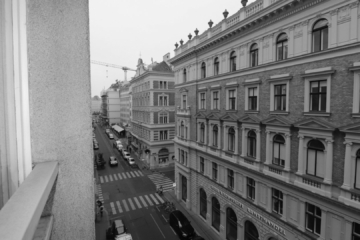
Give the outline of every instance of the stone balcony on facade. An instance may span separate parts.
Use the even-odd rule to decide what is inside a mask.
[[[192,107],[188,106],[185,108],[181,108],[179,105],[177,108],[177,113],[176,111],[177,116],[182,117],[188,117],[186,116],[190,117],[191,115],[191,108]]]

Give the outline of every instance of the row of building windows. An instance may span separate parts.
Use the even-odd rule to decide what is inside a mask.
[[[144,83],[143,83],[137,86],[133,87],[133,91],[132,89],[133,93],[143,92],[141,91],[149,90],[150,88],[150,82],[146,82]]]
[[[306,203],[305,210],[305,229],[310,232],[320,236],[321,234],[321,230],[322,212],[321,208],[315,205],[310,203]],[[271,211],[277,215],[281,217],[284,213],[284,209],[285,205],[284,200],[284,195],[282,191],[275,188],[271,188]],[[220,211],[220,206],[219,202],[216,197],[213,197],[211,201],[212,207],[212,226],[219,231]],[[256,181],[250,177],[246,177],[246,196],[250,201],[254,202],[256,197]],[[200,215],[206,220],[207,210],[207,197],[205,191],[202,189],[200,189]],[[234,171],[231,169],[227,169],[227,188],[234,192]],[[352,240],[358,240],[360,236],[360,224],[353,222],[352,236]],[[213,162],[212,163],[212,178],[216,183],[218,180],[218,164]],[[200,166],[199,170],[200,174],[205,175],[205,159],[202,157],[200,157]],[[232,220],[236,222],[236,215],[234,212]],[[180,153],[185,155],[186,153]]]
[[[328,49],[329,36],[328,31],[328,21],[325,19],[319,19],[314,25],[312,31],[312,52],[316,52]],[[288,58],[288,37],[286,33],[282,33],[277,36],[276,42],[276,60],[279,61],[284,60]],[[255,43],[250,46],[249,53],[249,66],[254,67],[258,66],[259,62],[259,47],[257,43]],[[229,56],[229,72],[237,70],[236,60],[237,56],[235,51],[232,51]],[[213,62],[213,74],[218,76],[219,72],[219,59],[220,58],[216,57]],[[201,74],[200,78],[206,78],[206,64],[204,61],[201,65]],[[187,71],[185,68],[183,71],[183,82],[186,82],[188,77]]]

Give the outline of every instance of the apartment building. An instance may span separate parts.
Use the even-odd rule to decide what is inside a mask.
[[[224,11],[224,19],[214,26],[210,20],[208,30],[199,35],[196,28],[194,38],[189,34],[187,43],[175,44],[175,56],[169,62],[174,66],[176,99],[175,175],[177,198],[202,219],[219,235],[219,239],[339,239],[344,240],[359,239],[360,233],[360,98],[360,41],[359,1],[331,0],[285,0],[281,1],[267,0],[257,0],[228,17],[228,12]]]
[[[125,127],[126,125],[127,127],[130,122],[130,94],[129,96],[130,84],[128,83],[126,83],[122,85],[119,90],[120,102],[120,124]]]
[[[138,154],[149,164],[150,168],[159,168],[174,165],[174,145],[173,140],[175,133],[175,103],[174,80],[174,75],[168,61],[170,55],[166,54],[160,63],[154,62],[146,66],[141,59],[139,59],[135,76],[130,82],[131,86],[130,97],[131,95],[131,148]]]

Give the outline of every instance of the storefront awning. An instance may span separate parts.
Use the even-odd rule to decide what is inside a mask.
[[[124,129],[117,125],[113,125],[112,128],[119,133],[123,131],[124,131]]]

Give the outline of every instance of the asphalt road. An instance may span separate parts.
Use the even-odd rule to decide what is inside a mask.
[[[104,216],[97,221],[96,226],[96,232],[97,240],[106,240],[106,229],[112,220],[119,219],[123,219],[128,231],[132,236],[134,240],[144,240],[179,239],[167,222],[168,214],[159,205],[164,201],[162,197],[156,194],[156,188],[154,182],[147,176],[155,174],[148,170],[143,171],[139,169],[132,169],[122,157],[118,151],[112,147],[114,140],[110,140],[105,133],[103,128],[97,126],[96,131],[96,138],[99,144],[99,150],[96,150],[95,153],[101,152],[107,162],[104,169],[97,170],[99,176],[101,188],[100,192],[102,194],[105,210]],[[118,159],[119,165],[114,167],[109,167],[109,156],[114,156]],[[173,173],[167,172],[164,178],[168,177],[173,180]],[[125,142],[125,138],[121,140]],[[136,157],[134,161],[138,161]]]

